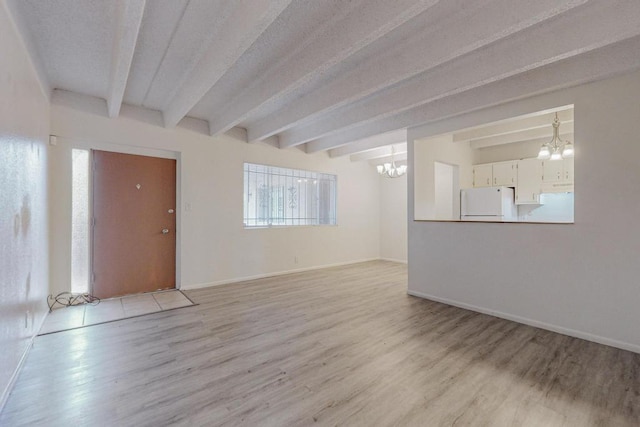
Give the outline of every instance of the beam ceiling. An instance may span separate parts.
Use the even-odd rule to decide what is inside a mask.
[[[586,0],[358,0],[174,0],[165,2],[138,0],[97,1],[51,0],[7,0],[9,9],[39,71],[45,92],[55,89],[104,100],[108,117],[117,117],[124,106],[149,109],[161,117],[164,127],[197,121],[199,129],[207,128],[211,135],[232,134],[245,141],[262,142],[282,149],[296,146],[306,152],[328,151],[333,158],[407,141],[397,137],[409,127],[432,123],[509,101],[640,69],[640,1],[632,0]],[[482,131],[474,136],[455,136],[481,145]],[[530,128],[532,138],[545,120],[541,116]],[[516,132],[503,123],[503,135]]]

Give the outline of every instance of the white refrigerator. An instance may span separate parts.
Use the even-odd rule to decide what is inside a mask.
[[[509,187],[485,187],[481,188],[462,189],[460,193],[461,201],[461,220],[466,221],[510,222],[517,221],[517,208],[515,204],[514,193],[514,189]]]

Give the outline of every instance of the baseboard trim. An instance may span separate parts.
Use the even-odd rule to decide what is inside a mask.
[[[8,400],[10,394],[13,389],[26,360],[27,357],[33,345],[34,341],[43,325],[48,315],[47,311],[39,323],[28,343],[11,377],[0,398],[0,413],[2,412]]]
[[[348,265],[379,260],[381,258],[368,258],[366,259],[356,260],[338,263],[327,264],[323,265],[302,268],[282,271],[262,274],[257,275],[247,276],[200,284],[182,285],[179,290],[190,290],[199,289],[230,284],[259,279],[280,276],[284,275],[328,268]]]
[[[392,262],[404,264],[408,264],[408,262],[409,261],[405,260],[390,258],[380,258],[380,260]]]
[[[640,346],[581,331],[563,327],[515,315],[489,309],[461,302],[424,293],[418,291],[408,290],[408,294],[414,296],[473,311],[516,322],[577,338],[637,353],[640,353]]]

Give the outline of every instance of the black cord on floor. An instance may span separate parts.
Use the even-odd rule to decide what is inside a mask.
[[[50,294],[47,298],[50,313],[57,304],[63,306],[72,306],[81,304],[85,304],[96,305],[100,303],[100,299],[88,293],[80,293],[62,292],[55,296]]]

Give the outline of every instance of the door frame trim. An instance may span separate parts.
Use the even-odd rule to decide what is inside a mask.
[[[90,217],[93,218],[93,150],[105,151],[125,154],[140,155],[144,156],[176,160],[176,228],[175,269],[176,273],[175,282],[175,289],[182,289],[181,276],[181,260],[182,208],[181,189],[182,175],[181,152],[160,149],[148,148],[102,142],[92,142],[82,139],[69,138],[58,136],[58,141],[69,143],[69,153],[73,149],[84,149],[89,150],[89,193],[89,209]],[[93,228],[92,226],[89,239],[90,261],[90,277],[89,290],[93,288]]]

